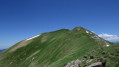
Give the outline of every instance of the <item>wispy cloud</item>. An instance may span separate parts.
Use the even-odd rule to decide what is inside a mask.
[[[105,34],[107,33],[101,33],[103,34],[99,34],[98,36],[104,38],[106,40],[113,42],[119,42],[119,36],[115,35]]]

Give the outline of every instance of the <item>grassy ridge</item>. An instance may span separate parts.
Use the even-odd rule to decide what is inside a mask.
[[[105,44],[105,42],[102,38],[101,41],[96,41],[95,39],[91,38],[91,36],[96,36],[96,35],[89,31],[89,32],[93,34],[86,33],[86,29],[85,29],[81,27],[79,29],[81,30],[77,30],[77,27],[72,30],[62,29],[60,30],[47,33],[44,33],[40,36],[31,40],[33,41],[27,45],[17,49],[18,50],[16,50],[12,52],[8,52],[12,49],[15,48],[16,45],[19,45],[19,43],[5,51],[1,54],[0,55],[0,67],[63,67],[63,63],[64,64],[73,60],[78,59],[76,58],[81,58],[89,52],[90,52],[90,49],[95,48],[99,48],[97,47],[104,46]],[[100,44],[98,43],[100,42]]]

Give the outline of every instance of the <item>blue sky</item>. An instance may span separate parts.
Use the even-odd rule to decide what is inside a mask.
[[[7,48],[11,46],[20,41],[36,35],[42,33],[46,32],[53,31],[64,28],[68,29],[72,29],[76,26],[81,26],[95,32],[98,36],[98,33],[101,37],[105,37],[105,34],[109,35],[109,37],[111,37],[110,35],[118,37],[117,38],[117,40],[119,40],[118,35],[119,37],[119,30],[118,32],[119,26],[119,0],[0,0],[0,49]]]

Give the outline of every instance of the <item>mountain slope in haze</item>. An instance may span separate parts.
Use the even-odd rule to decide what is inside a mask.
[[[1,48],[0,53],[4,51],[6,49],[2,49]]]
[[[45,33],[43,33],[39,35],[33,37],[22,41],[18,43],[6,50],[0,54],[0,67],[64,67],[64,63],[65,64],[73,60],[84,58],[82,57],[86,55],[90,52],[91,49],[96,49],[102,47],[106,47],[111,46],[112,43],[109,42],[99,37],[95,34],[88,30],[83,28],[84,27],[77,27],[72,30],[64,29],[63,29],[51,32]]]

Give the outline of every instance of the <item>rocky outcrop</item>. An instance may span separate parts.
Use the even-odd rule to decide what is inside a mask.
[[[65,65],[64,67],[80,67],[80,64],[82,61],[78,59],[74,61],[72,61],[70,62]]]
[[[102,62],[96,62],[92,64],[88,66],[85,67],[102,67]]]

